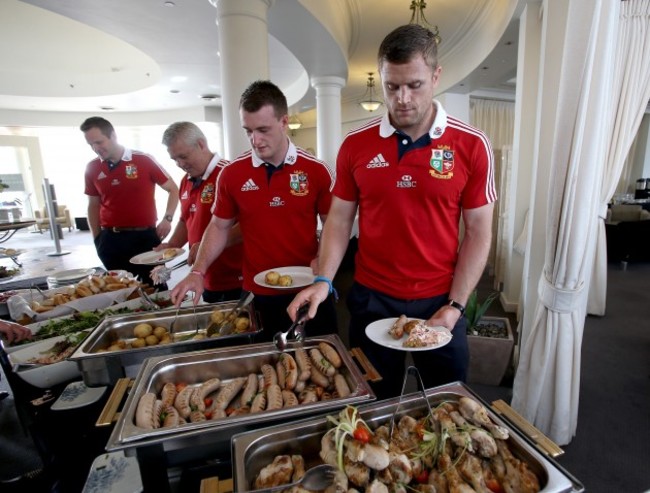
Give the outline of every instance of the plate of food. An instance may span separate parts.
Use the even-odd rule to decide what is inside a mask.
[[[14,268],[2,266],[0,266],[0,280],[2,280],[10,278],[14,276],[20,272],[19,268]]]
[[[452,334],[447,328],[442,326],[432,327],[425,324],[425,320],[414,318],[409,319],[404,314],[402,316],[378,320],[370,324],[366,328],[366,335],[374,342],[382,346],[393,349],[405,351],[423,351],[437,349],[444,346],[450,342],[452,338]]]
[[[141,265],[158,265],[163,264],[181,255],[186,251],[182,248],[167,248],[159,251],[150,251],[139,254],[130,259],[130,263]]]
[[[277,289],[290,289],[307,286],[313,283],[315,277],[310,267],[300,266],[289,266],[285,267],[280,267],[266,270],[259,273],[254,276],[254,282],[260,286]]]

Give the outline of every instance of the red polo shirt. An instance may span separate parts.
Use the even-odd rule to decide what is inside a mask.
[[[217,180],[218,188],[217,201],[214,215],[224,219],[238,218],[244,239],[243,287],[257,294],[278,294],[277,290],[261,287],[254,283],[253,278],[257,273],[268,269],[287,266],[309,266],[312,259],[316,257],[318,249],[317,230],[317,216],[328,212],[331,200],[331,189],[333,185],[333,174],[326,164],[290,143],[284,164],[269,177],[264,163],[250,150],[236,159],[222,171]]]
[[[446,114],[441,105],[436,102],[437,114],[429,133],[430,141],[409,149],[399,158],[399,138],[405,146],[409,141],[397,134],[386,116],[374,120],[348,134],[342,144],[337,157],[337,176],[334,194],[344,200],[359,202],[359,240],[355,266],[355,279],[363,285],[399,299],[421,299],[449,292],[457,258],[459,225],[462,209],[476,208],[495,201],[494,166],[491,145],[484,133]]]
[[[97,158],[88,163],[85,172],[85,194],[91,196],[100,196],[100,227],[154,227],[157,222],[157,217],[155,201],[155,186],[165,184],[170,178],[166,171],[160,166],[152,156],[138,151],[125,149],[123,157],[118,166],[110,170],[107,162]]]
[[[216,185],[217,177],[228,164],[227,160],[221,160],[216,153],[196,187],[187,174],[181,181],[179,189],[180,199],[181,221],[184,221],[188,232],[188,243],[190,247],[201,241],[205,229],[210,221],[212,214],[211,210],[216,196]],[[242,262],[243,250],[242,243],[226,248],[216,261],[209,266],[204,279],[205,288],[212,291],[223,291],[239,288],[242,284]]]

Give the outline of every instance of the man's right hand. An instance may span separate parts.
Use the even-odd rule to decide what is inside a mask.
[[[296,321],[297,312],[300,307],[309,302],[310,306],[308,313],[308,319],[313,319],[316,315],[318,306],[329,296],[329,288],[327,283],[319,282],[310,286],[299,292],[287,308],[287,312],[292,321]]]
[[[190,273],[172,290],[171,299],[175,306],[179,307],[188,291],[194,291],[194,305],[197,304],[204,290],[203,283],[203,277],[194,273]]]

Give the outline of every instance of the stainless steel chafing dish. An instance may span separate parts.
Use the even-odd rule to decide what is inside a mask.
[[[200,351],[171,356],[149,358],[141,368],[106,447],[108,451],[123,450],[129,455],[145,449],[158,448],[163,450],[167,465],[208,457],[230,457],[230,440],[233,434],[256,428],[273,422],[292,421],[298,418],[342,408],[347,405],[356,405],[371,401],[376,397],[337,334],[320,337],[307,338],[302,345],[307,350],[318,346],[318,342],[326,342],[336,349],[342,360],[342,366],[338,370],[345,378],[352,392],[349,396],[252,414],[244,414],[195,423],[188,423],[172,428],[145,429],[135,426],[135,414],[140,397],[149,391],[158,394],[166,382],[201,383],[215,376],[224,381],[258,372],[264,363],[274,364],[281,354],[272,343],[265,343]],[[291,353],[295,351],[296,343],[290,343],[286,352]]]
[[[276,455],[285,454],[300,454],[304,457],[306,469],[322,462],[319,455],[322,437],[331,426],[324,415],[294,422],[241,433],[234,436],[232,440],[232,450],[234,490],[239,492],[251,490],[254,480],[262,468],[271,463]],[[516,427],[507,423],[491,410],[489,406],[466,386],[459,382],[426,390],[426,395],[432,407],[444,400],[453,401],[463,396],[471,397],[485,406],[491,419],[496,423],[509,429],[510,433],[509,444],[514,455],[527,462],[540,481],[541,491],[545,493],[574,492],[584,491],[584,486],[552,460],[544,455],[523,436]],[[426,405],[420,393],[403,396],[400,404],[398,398],[378,402],[358,407],[360,416],[373,428],[389,422],[398,405],[399,409],[396,420],[403,415],[421,416],[426,413]]]
[[[194,340],[190,338],[196,333],[197,325],[205,332],[210,323],[210,315],[215,309],[226,311],[236,306],[236,300],[222,303],[196,306],[196,316],[192,307],[181,308],[174,326],[174,338],[180,342],[137,348],[131,348],[107,352],[99,352],[118,340],[134,340],[133,330],[136,325],[144,323],[168,328],[176,315],[176,308],[106,317],[89,335],[68,359],[76,362],[87,386],[96,386],[113,385],[122,377],[135,377],[145,359],[154,356],[164,356],[191,351],[250,343],[262,329],[258,321],[252,303],[240,314],[249,317],[250,325],[247,332]]]

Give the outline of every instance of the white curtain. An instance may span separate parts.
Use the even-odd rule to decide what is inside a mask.
[[[512,406],[559,445],[568,444],[576,433],[580,380],[580,357],[589,285],[595,250],[594,245],[597,232],[598,198],[603,174],[606,140],[609,130],[610,95],[613,80],[614,44],[620,2],[608,0],[569,0],[564,45],[561,55],[561,70],[552,148],[548,150],[549,156],[538,166],[548,166],[550,175],[543,268],[538,284],[538,298],[530,326],[522,332],[521,351],[513,388]]]
[[[613,127],[611,136],[607,139],[609,143],[605,162],[604,177],[599,199],[600,204],[597,249],[589,295],[588,314],[604,315],[606,310],[607,266],[606,236],[604,222],[608,204],[616,191],[627,157],[638,131],[647,104],[650,98],[650,0],[628,0],[621,3],[615,64],[611,70],[615,73],[613,109],[609,112],[613,115]]]
[[[492,100],[477,98],[470,98],[470,124],[484,131],[490,140],[493,149],[500,149],[505,146],[511,146],[513,142],[514,128],[514,102]]]

